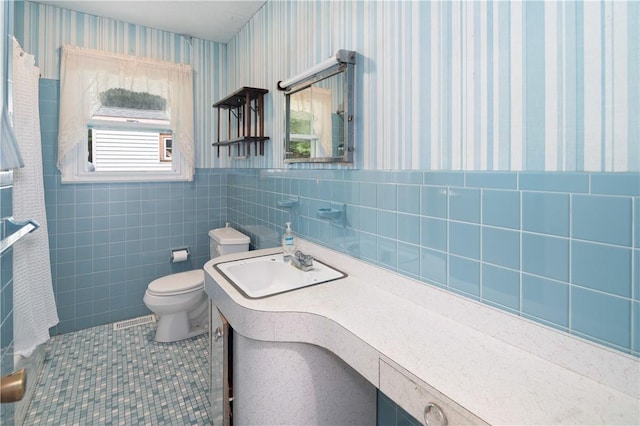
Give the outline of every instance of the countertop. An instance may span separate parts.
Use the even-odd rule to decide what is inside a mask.
[[[279,253],[281,249],[268,249],[219,257],[208,262],[204,267],[206,292],[234,329],[242,335],[257,340],[310,343],[327,348],[379,388],[381,384],[381,364],[386,363],[420,385],[427,385],[486,423],[498,425],[533,424],[640,424],[640,360],[615,351],[385,270],[298,238],[298,247],[315,258],[348,274],[344,279],[260,299],[248,299],[214,269],[213,264],[237,259]],[[405,401],[399,400],[398,404],[407,410]]]

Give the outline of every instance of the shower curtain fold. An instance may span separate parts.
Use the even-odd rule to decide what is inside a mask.
[[[13,43],[12,69],[13,85],[13,111],[14,130],[24,162],[24,167],[14,170],[13,195],[13,216],[19,219],[34,219],[40,224],[40,228],[16,244],[13,249],[14,353],[27,357],[32,353],[39,344],[46,342],[49,338],[49,328],[57,324],[58,320],[52,284],[47,223],[44,192],[42,154],[40,128],[38,86],[39,70],[35,65],[34,57],[25,53],[14,38]]]

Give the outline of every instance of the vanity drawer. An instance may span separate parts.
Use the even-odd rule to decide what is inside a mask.
[[[437,426],[447,424],[451,426],[458,425],[488,425],[488,424],[439,392],[411,375],[400,371],[395,367],[381,359],[379,363],[379,389],[386,395],[423,424],[427,425],[424,414],[428,404],[431,410],[429,416],[430,426]],[[441,410],[444,414],[448,423],[439,422],[437,410]]]

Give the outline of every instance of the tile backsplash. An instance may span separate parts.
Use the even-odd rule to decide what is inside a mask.
[[[286,221],[292,220],[294,232],[302,237],[399,273],[512,313],[637,356],[640,352],[640,286],[639,282],[640,257],[639,220],[640,174],[633,173],[447,172],[332,170],[230,169],[227,178],[227,216],[234,225],[252,236],[252,245],[259,248],[277,246]],[[317,210],[328,207],[345,209],[342,218],[335,220],[320,219]],[[278,207],[278,201],[297,198],[299,202],[292,208]]]

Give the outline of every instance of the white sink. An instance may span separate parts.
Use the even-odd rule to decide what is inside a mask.
[[[312,269],[305,272],[284,261],[281,253],[270,255],[219,263],[214,266],[224,277],[248,298],[260,298],[344,278],[346,274],[320,262],[314,259]]]

